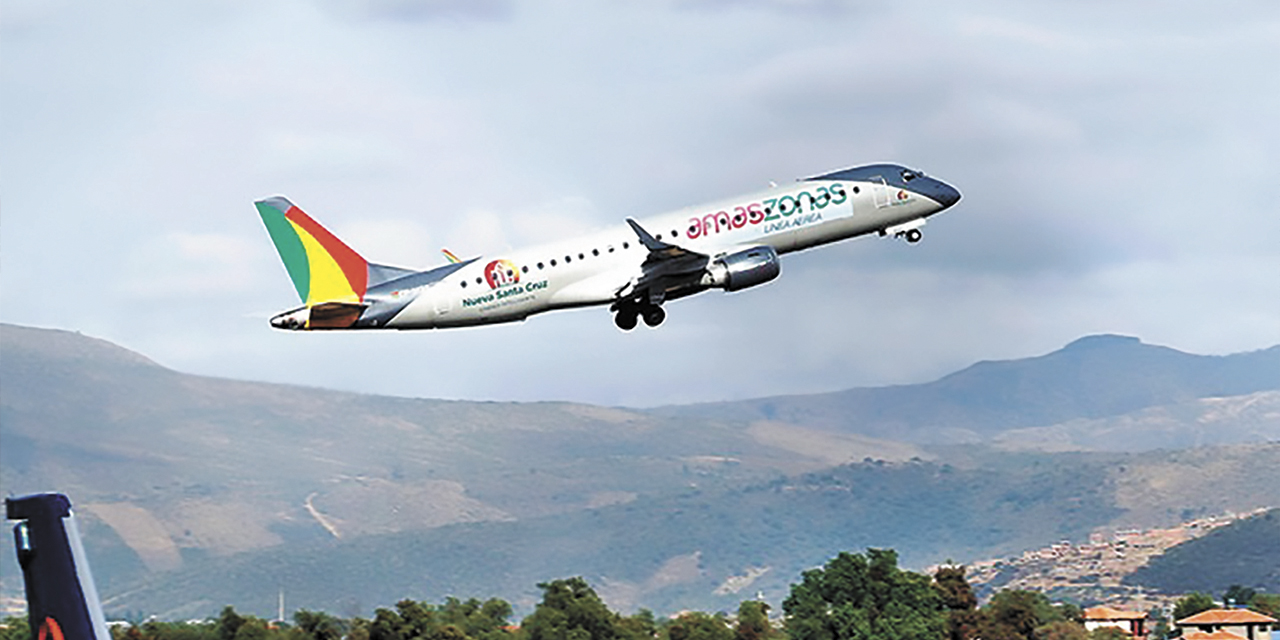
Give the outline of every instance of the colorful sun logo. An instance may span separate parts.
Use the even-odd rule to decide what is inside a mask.
[[[519,283],[519,271],[517,266],[509,260],[496,260],[491,262],[485,267],[484,276],[491,289],[496,289],[504,286]]]
[[[900,190],[897,194],[897,199],[900,201],[904,201],[908,199],[909,195],[905,190]]]

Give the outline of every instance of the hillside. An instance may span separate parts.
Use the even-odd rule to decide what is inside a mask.
[[[367,396],[326,390],[198,377],[171,371],[127,350],[76,333],[0,326],[0,491],[20,493],[54,489],[68,493],[107,543],[110,571],[100,571],[107,588],[146,572],[177,570],[191,557],[222,556],[284,544],[431,528],[452,523],[533,517],[630,500],[639,494],[682,487],[697,473],[704,484],[731,483],[830,465],[829,452],[818,457],[757,441],[748,430],[654,416],[627,410],[562,403],[457,402]],[[926,454],[911,446],[844,437],[834,442],[846,454],[894,459]],[[12,553],[0,553],[0,568],[12,562]]]
[[[1117,502],[1129,475],[1160,479],[1197,473],[1195,462],[1172,455],[1146,459],[1124,454],[1029,455],[988,457],[986,468],[961,468],[932,462],[860,463],[733,489],[709,490],[691,488],[674,494],[640,498],[625,504],[520,521],[460,524],[424,532],[390,534],[240,555],[230,561],[210,559],[108,600],[108,607],[131,610],[148,607],[181,616],[210,611],[224,601],[248,611],[269,609],[279,587],[298,605],[342,612],[408,596],[425,598],[499,594],[527,610],[534,604],[536,583],[554,577],[585,575],[614,606],[629,610],[643,605],[664,613],[681,609],[732,610],[741,599],[759,593],[778,603],[802,570],[820,564],[838,550],[888,546],[901,550],[904,565],[920,568],[950,559],[961,561],[1012,554],[1056,540],[1085,540],[1094,529],[1116,527],[1128,514]],[[1276,470],[1263,477],[1214,486],[1259,501],[1280,479],[1280,445],[1203,451],[1201,459],[1231,465],[1265,464]],[[1216,505],[1188,498],[1181,487],[1163,494],[1159,484],[1148,487],[1146,508],[1163,511],[1171,521],[1188,512],[1216,512]]]
[[[710,418],[737,421],[766,420],[843,433],[850,433],[922,443],[981,442],[1008,430],[1050,426],[1077,420],[1094,420],[1202,398],[1236,396],[1280,389],[1280,346],[1254,352],[1222,356],[1204,356],[1184,353],[1171,348],[1145,344],[1133,337],[1101,335],[1084,337],[1051,354],[1017,360],[980,362],[931,383],[857,389],[821,394],[774,397],[741,401],[666,407],[654,410],[657,415]]]
[[[1189,395],[1181,401],[1099,419],[1075,413],[1048,435],[1031,431],[990,431],[998,447],[925,445],[783,421],[678,413],[555,403],[466,402],[385,397],[193,376],[169,370],[125,349],[74,333],[0,325],[0,491],[19,493],[57,489],[74,499],[101,590],[110,608],[204,615],[229,602],[267,615],[279,587],[289,584],[290,602],[343,612],[408,596],[434,600],[446,594],[498,595],[518,601],[547,578],[580,573],[597,582],[617,606],[732,606],[746,589],[777,594],[804,569],[843,549],[893,545],[913,566],[1011,553],[1102,526],[1168,524],[1191,514],[1273,506],[1280,477],[1274,399],[1266,390],[1210,399]],[[1251,371],[1265,381],[1273,350],[1218,358],[1192,356],[1127,340],[1093,339],[1094,356],[1123,368],[1124,353],[1147,359],[1151,348],[1186,367],[1179,379],[1219,379],[1227,392],[1251,388],[1235,378]],[[1201,448],[1141,455],[1090,451],[1098,437],[1114,440],[1132,424],[1165,426],[1131,429],[1142,443],[1192,433]],[[20,592],[10,539],[0,545],[0,590]],[[1039,380],[1051,355],[1005,364]],[[1056,388],[1063,397],[1083,398],[1094,391],[1087,385]],[[973,397],[971,405],[996,407],[1001,399]],[[1013,379],[1011,389],[1037,385]]]
[[[1125,578],[1125,583],[1168,593],[1186,593],[1194,590],[1219,595],[1235,584],[1252,588],[1261,592],[1280,593],[1280,508],[1241,521],[1175,547]]]

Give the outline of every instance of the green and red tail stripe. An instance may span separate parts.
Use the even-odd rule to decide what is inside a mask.
[[[366,260],[284,197],[276,196],[256,202],[256,206],[302,301],[309,307],[328,302],[361,304],[369,284],[369,264]]]

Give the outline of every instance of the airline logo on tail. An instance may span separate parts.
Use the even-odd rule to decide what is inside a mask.
[[[51,617],[46,617],[44,622],[39,628],[37,640],[65,640],[65,637],[60,627],[55,619]]]
[[[357,304],[362,302],[369,283],[369,265],[366,260],[285,198],[273,197],[255,203],[299,296],[308,307],[331,302]]]

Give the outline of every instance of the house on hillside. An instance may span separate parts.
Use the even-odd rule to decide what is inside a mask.
[[[1184,640],[1271,640],[1271,628],[1278,623],[1276,619],[1256,612],[1244,609],[1211,609],[1180,620],[1175,623],[1182,631]]]
[[[1084,612],[1084,625],[1086,630],[1091,632],[1096,629],[1106,627],[1116,628],[1128,634],[1135,640],[1143,640],[1147,637],[1146,621],[1148,616],[1145,612],[1125,611],[1103,606],[1087,608]]]

